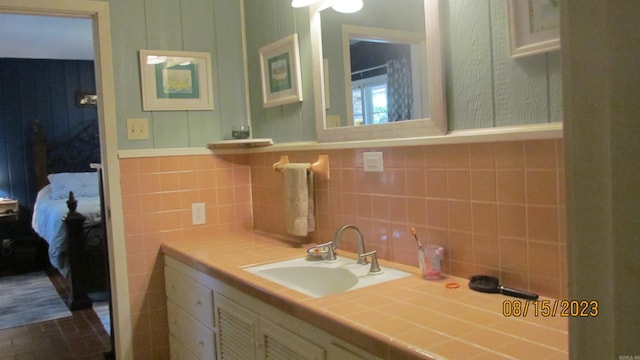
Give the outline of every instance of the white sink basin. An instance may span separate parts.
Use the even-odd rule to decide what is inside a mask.
[[[244,270],[315,298],[378,284],[412,275],[410,273],[386,267],[382,267],[384,273],[373,275],[368,274],[370,265],[357,265],[356,260],[343,257],[339,257],[335,262],[315,261],[309,261],[304,258],[300,258],[253,266],[244,267]]]

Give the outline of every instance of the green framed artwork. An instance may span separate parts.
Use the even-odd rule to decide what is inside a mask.
[[[178,64],[170,66],[165,63],[155,65],[156,89],[156,95],[158,98],[173,99],[199,99],[198,70],[197,65],[191,63],[182,65]]]
[[[263,107],[267,108],[302,101],[302,89],[300,69],[298,38],[296,33],[287,37],[265,46],[259,49],[262,83],[263,103]]]
[[[155,50],[140,50],[140,62],[143,110],[148,111],[195,110],[213,110],[213,97],[211,75],[211,62],[209,53]]]

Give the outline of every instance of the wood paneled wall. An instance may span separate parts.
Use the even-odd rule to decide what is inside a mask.
[[[119,144],[119,149],[134,149],[200,147],[209,142],[229,137],[231,126],[251,122],[254,137],[271,137],[277,142],[310,141],[316,140],[313,98],[313,82],[311,69],[308,8],[292,9],[289,1],[275,0],[149,0],[134,2],[110,1]],[[562,121],[560,51],[512,60],[508,54],[506,0],[449,0],[441,5],[449,130],[454,130]],[[138,49],[160,49],[211,52],[213,65],[214,111],[177,111],[143,112],[141,103],[138,55]],[[299,37],[304,102],[265,109],[262,104],[259,58],[259,48],[296,32]],[[126,118],[148,118],[150,125],[150,140],[126,140]],[[246,34],[247,70],[243,60],[243,30]],[[244,14],[245,28],[241,21]]]
[[[560,51],[514,59],[509,56],[509,41],[507,21],[506,0],[450,0],[442,3],[442,11],[444,41],[446,81],[447,110],[449,129],[453,130],[553,122],[562,122],[561,69]]]
[[[561,72],[561,59],[559,51],[516,59],[510,58],[508,51],[508,39],[506,0],[450,0],[442,2],[441,11],[448,123],[449,130],[470,129],[562,121]],[[271,137],[278,142],[315,140],[315,122],[313,112],[311,66],[308,50],[309,21],[307,8],[293,10],[288,1],[272,0],[245,0],[249,62],[249,76],[254,133],[261,137]],[[257,54],[259,48],[292,33],[299,33],[304,99],[303,103],[286,105],[269,109],[263,109],[261,103],[259,64]]]
[[[0,62],[0,196],[8,196],[19,200],[23,218],[30,218],[30,212],[35,201],[36,191],[31,144],[32,125],[36,119],[42,123],[49,143],[54,143],[58,140],[65,139],[77,129],[83,127],[89,122],[97,122],[97,112],[95,108],[85,107],[77,107],[75,103],[75,95],[78,91],[95,92],[94,61],[25,59],[12,59],[2,58]]]
[[[142,1],[109,1],[111,21],[119,149],[147,149],[160,148],[205,147],[207,143],[231,137],[231,129],[233,125],[247,124],[249,120],[245,81],[245,68],[243,54],[242,0],[146,0]],[[143,111],[142,106],[138,54],[139,49],[206,52],[211,53],[214,109],[203,111]],[[126,135],[126,118],[148,118],[150,136],[148,140],[128,140]]]
[[[248,69],[252,123],[255,136],[272,138],[276,142],[311,141],[316,139],[313,97],[313,83],[311,58],[309,17],[307,8],[295,9],[291,7],[290,1],[274,0],[245,0],[246,31],[247,36]],[[298,34],[299,43],[303,94],[303,101],[265,109],[262,104],[261,80],[259,58],[259,49],[264,46],[295,33]]]

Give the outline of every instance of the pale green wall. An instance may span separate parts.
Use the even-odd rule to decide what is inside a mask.
[[[245,90],[240,0],[172,0],[118,1],[109,1],[111,22],[119,146],[120,149],[172,148],[187,147],[203,147],[210,142],[230,137],[232,125],[246,123],[248,119]],[[211,53],[214,99],[214,111],[162,111],[146,112],[142,110],[138,55],[138,49],[193,51]],[[150,140],[126,140],[126,118],[149,118]]]
[[[561,76],[560,51],[517,59],[510,58],[508,54],[508,44],[506,0],[451,0],[441,1],[447,104],[449,129],[453,130],[562,121]],[[307,9],[292,10],[289,0],[246,0],[248,49],[250,53],[256,54],[250,61],[250,82],[260,77],[256,50],[260,47],[297,31],[303,40],[308,34],[308,18]],[[302,104],[288,105],[274,109],[262,110],[259,83],[255,83],[251,91],[252,117],[256,136],[272,137],[278,141],[298,141],[314,139],[313,105],[308,85],[310,81],[310,63],[302,63],[305,100]],[[305,59],[308,55],[301,47],[301,56]]]
[[[551,122],[559,122],[562,118],[561,70],[561,59],[559,51],[516,59],[509,58],[507,23],[506,0],[453,0],[441,2],[442,12],[445,55],[446,87],[448,121],[450,130]]]
[[[202,147],[208,142],[229,138],[231,125],[246,123],[248,119],[242,48],[241,0],[171,0],[114,1],[110,3],[116,96],[119,149]],[[561,88],[560,51],[513,60],[508,57],[505,0],[452,0],[441,2],[445,62],[448,121],[450,130],[561,121]],[[268,137],[277,142],[316,140],[310,50],[308,9],[291,9],[289,0],[244,0],[246,27],[251,122],[254,137]],[[211,111],[142,112],[138,57],[138,49],[157,49],[211,52],[212,59],[215,109]],[[299,37],[304,101],[298,103],[263,109],[262,102],[258,49],[264,46],[296,32]],[[150,140],[126,140],[126,118],[149,118]]]
[[[313,82],[311,68],[311,55],[309,31],[309,18],[307,9],[294,9],[290,6],[291,0],[245,0],[247,44],[251,107],[252,123],[255,137],[264,137],[271,138],[276,142],[316,140],[315,129],[313,94]],[[299,39],[301,70],[302,74],[303,102],[290,104],[264,109],[262,103],[259,57],[259,49],[264,46],[297,32]]]

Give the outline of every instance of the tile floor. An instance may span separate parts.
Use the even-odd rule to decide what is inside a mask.
[[[104,328],[98,316],[92,308],[74,311],[72,316],[65,318],[8,329],[0,330],[0,360],[38,360],[42,359],[63,360],[83,360],[104,359],[104,352],[110,351],[110,337]],[[66,298],[66,290],[61,276],[57,273],[49,275],[54,285],[63,298]]]

